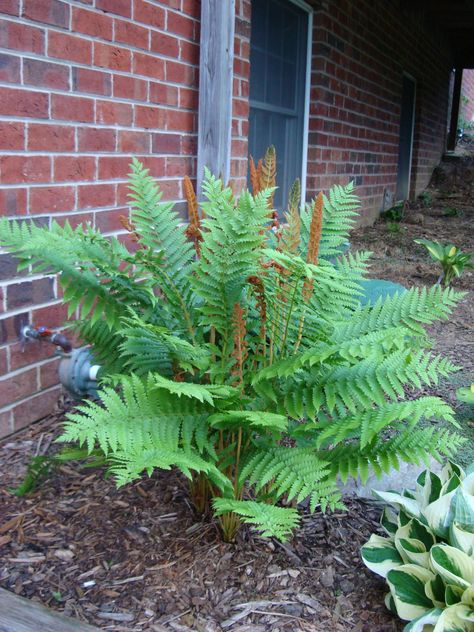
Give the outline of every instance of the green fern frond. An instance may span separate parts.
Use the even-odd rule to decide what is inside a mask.
[[[228,513],[234,513],[242,517],[244,523],[253,525],[256,530],[260,532],[263,537],[274,537],[282,541],[286,541],[294,529],[298,527],[300,520],[297,510],[290,508],[279,507],[253,501],[244,501],[225,498],[214,498],[213,505],[215,515],[219,516]]]
[[[256,449],[249,452],[243,464],[239,477],[239,483],[242,487],[246,483],[255,489],[257,493],[267,486],[270,492],[275,494],[277,498],[286,495],[289,501],[295,498],[298,503],[310,496],[310,508],[312,512],[320,504],[324,509],[328,504],[333,508],[340,498],[333,480],[328,478],[330,471],[328,463],[315,454],[313,449],[307,448],[283,447]]]

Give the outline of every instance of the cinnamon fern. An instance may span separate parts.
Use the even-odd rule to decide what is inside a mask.
[[[162,201],[158,186],[138,161],[132,161],[130,180],[131,213],[124,223],[138,246],[130,250],[115,237],[105,237],[92,228],[52,225],[49,231],[28,223],[0,222],[0,241],[34,272],[58,272],[71,313],[81,316],[75,326],[105,367],[100,402],[86,402],[68,417],[61,440],[84,445],[90,452],[101,450],[118,484],[125,484],[157,468],[177,468],[189,479],[201,509],[212,508],[228,541],[244,522],[266,535],[286,539],[299,522],[297,504],[308,497],[311,511],[342,506],[336,478],[385,472],[401,463],[451,456],[461,441],[456,434],[422,422],[443,419],[455,425],[452,409],[441,398],[415,394],[448,376],[458,368],[432,350],[425,326],[448,317],[462,294],[439,287],[416,289],[361,307],[362,281],[367,271],[369,252],[342,254],[360,205],[351,185],[335,187],[301,208],[299,185],[293,187],[284,226],[275,225],[271,212],[276,163],[274,148],[257,167],[251,162],[253,194],[244,190],[238,199],[217,179],[206,171],[200,209],[189,181],[184,182],[191,224],[187,228],[169,203]]]

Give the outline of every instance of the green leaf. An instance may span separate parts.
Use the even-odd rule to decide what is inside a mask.
[[[388,572],[387,579],[397,612],[398,616],[405,620],[411,620],[424,614],[431,609],[433,605],[430,599],[425,595],[425,584],[434,578],[434,574],[427,569],[418,566],[414,564],[406,564]]]
[[[402,565],[404,561],[397,550],[393,541],[373,533],[369,540],[361,549],[361,553],[364,563],[370,570],[383,577],[387,577],[387,573],[392,569]]]
[[[453,584],[464,589],[468,588],[474,581],[474,559],[462,551],[454,547],[444,544],[438,544],[432,547],[430,554],[432,567],[434,571],[440,575],[447,584]]]
[[[241,516],[245,523],[250,524],[265,537],[274,537],[282,541],[286,541],[294,529],[298,526],[300,519],[298,513],[295,509],[289,508],[278,507],[254,501],[242,501],[224,498],[214,498],[213,505],[216,516],[231,512]]]
[[[404,632],[426,632],[426,630],[433,629],[431,626],[437,623],[438,620],[443,611],[441,608],[435,608],[425,613],[413,620],[408,624],[404,628]],[[429,625],[430,627],[424,627]]]

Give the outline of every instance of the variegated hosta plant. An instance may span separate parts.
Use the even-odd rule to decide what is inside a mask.
[[[375,492],[378,497],[396,507],[398,512],[389,507],[384,510],[381,523],[389,537],[374,534],[362,548],[362,558],[368,568],[386,579],[390,590],[386,597],[386,606],[401,618],[411,622],[404,628],[405,632],[469,632],[474,630],[474,471],[466,476],[460,467],[450,463],[438,475],[426,469],[418,478],[415,490],[405,490],[400,494],[392,492]]]

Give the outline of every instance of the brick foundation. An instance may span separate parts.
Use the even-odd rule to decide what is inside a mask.
[[[120,234],[120,215],[127,213],[126,180],[132,155],[141,159],[159,181],[166,199],[176,201],[185,218],[182,184],[183,175],[196,176],[200,0],[10,0],[0,5],[0,216],[32,219],[46,227],[53,219],[75,225],[87,221],[109,234]],[[417,81],[416,116],[410,194],[417,195],[426,185],[445,148],[451,52],[441,32],[408,2],[376,2],[372,0],[307,0],[314,9],[307,182],[307,199],[336,182],[354,180],[363,205],[362,222],[371,223],[381,209],[384,191],[396,191],[402,75],[407,72]],[[11,256],[0,253],[0,436],[6,435],[49,413],[58,395],[55,360],[52,347],[31,342],[23,352],[17,336],[25,323],[59,328],[66,315],[55,278],[17,274]],[[231,184],[237,193],[246,183],[247,170],[250,56],[251,0],[236,0],[231,151]]]

